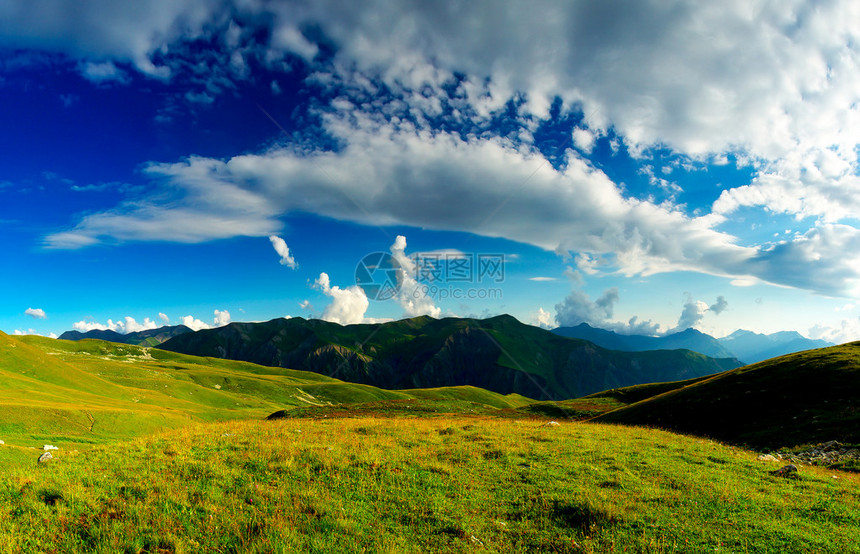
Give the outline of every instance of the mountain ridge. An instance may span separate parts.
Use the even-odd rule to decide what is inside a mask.
[[[261,323],[232,323],[223,327],[180,335],[162,344],[158,348],[182,353],[231,359],[316,372],[346,380],[387,389],[421,388],[470,385],[505,394],[515,393],[535,399],[562,399],[573,398],[611,388],[648,382],[671,381],[710,374],[740,366],[739,360],[710,358],[701,354],[684,350],[633,353],[608,350],[587,341],[563,337],[523,323],[508,314],[487,319],[445,318],[437,320],[426,316],[379,324],[340,325],[319,320],[287,319],[280,318]]]

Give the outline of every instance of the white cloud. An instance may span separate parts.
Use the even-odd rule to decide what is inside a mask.
[[[591,153],[595,142],[595,137],[593,133],[588,130],[577,127],[573,130],[572,137],[574,145],[580,150],[585,153]]]
[[[42,309],[37,308],[37,309],[32,308],[28,308],[24,313],[29,316],[35,319],[46,319],[47,317],[46,312]]]
[[[80,65],[81,74],[87,79],[97,84],[114,81],[121,83],[128,82],[129,78],[127,74],[116,66],[113,62],[109,61],[103,62],[85,62]]]
[[[60,50],[80,59],[95,74],[128,62],[146,74],[164,79],[184,66],[155,66],[164,52],[192,56],[180,43],[202,37],[219,39],[226,47],[209,66],[234,79],[248,78],[246,59],[253,53],[272,68],[283,68],[285,51],[307,60],[315,83],[334,82],[358,96],[386,85],[409,116],[386,124],[367,119],[360,111],[391,109],[338,98],[325,118],[325,130],[344,146],[337,153],[278,150],[224,160],[193,158],[174,164],[150,164],[147,172],[167,190],[180,192],[166,203],[151,195],[83,218],[76,227],[45,237],[49,248],[78,248],[109,241],[166,240],[192,243],[234,236],[270,236],[279,231],[282,214],[303,211],[365,224],[403,224],[507,238],[553,250],[612,258],[602,267],[629,275],[686,270],[730,277],[739,283],[754,279],[836,295],[851,294],[857,286],[860,268],[834,251],[832,241],[854,244],[844,221],[860,216],[857,150],[860,135],[860,4],[849,0],[814,3],[797,0],[756,3],[738,0],[716,3],[551,1],[459,4],[320,1],[300,4],[282,3],[153,0],[145,5],[97,0],[81,1],[72,19],[49,0],[9,0],[0,7],[0,40],[4,46]],[[499,139],[428,132],[426,121],[439,114],[455,74],[459,83],[453,107],[461,117],[483,121],[513,98],[524,100],[519,108],[526,126],[543,117],[556,97],[584,115],[572,143],[586,153],[597,137],[609,136],[616,151],[621,140],[634,155],[646,156],[650,147],[665,147],[694,158],[722,163],[729,153],[755,170],[754,181],[725,189],[708,216],[689,217],[683,207],[627,198],[616,183],[572,152],[563,171],[528,149],[530,126],[514,145]],[[748,206],[822,220],[814,229],[786,244],[739,246],[736,237],[715,230],[741,207]],[[271,27],[267,45],[238,23]],[[678,185],[655,176],[655,183],[673,196]],[[332,57],[319,56],[318,39],[331,47]],[[204,91],[190,91],[190,98],[202,99]]]
[[[225,326],[231,322],[231,317],[230,313],[226,310],[220,310],[220,311],[216,309],[214,312],[214,326],[217,327]]]
[[[432,297],[428,296],[426,288],[416,281],[417,269],[414,261],[404,254],[407,245],[405,236],[398,235],[390,248],[391,255],[399,264],[397,275],[399,289],[395,299],[404,309],[404,316],[409,318],[424,315],[428,315],[438,319],[441,315],[441,308],[437,307]]]
[[[295,269],[298,267],[294,257],[291,256],[289,248],[283,239],[275,235],[269,236],[269,238],[276,252],[280,257],[280,264]]]
[[[547,282],[556,281],[557,279],[553,277],[539,276],[535,276],[537,277],[531,277],[527,280],[538,282]]]
[[[170,323],[170,319],[166,314],[159,312],[158,317],[163,324],[165,325],[169,325]]]
[[[192,315],[187,315],[181,319],[182,324],[189,328],[193,331],[197,331],[205,329],[209,329],[213,327],[199,319],[194,318]]]
[[[158,328],[156,323],[149,318],[145,318],[142,323],[137,322],[132,316],[127,316],[115,322],[111,319],[108,319],[106,324],[93,321],[82,320],[73,324],[73,329],[77,330],[83,333],[94,330],[110,330],[122,334],[154,329]]]
[[[856,341],[860,340],[860,318],[853,318],[843,320],[835,326],[821,324],[817,324],[809,330],[809,337],[812,339],[820,339],[837,344]]]
[[[321,319],[343,325],[362,323],[367,322],[364,316],[369,306],[369,302],[363,290],[355,285],[342,289],[337,286],[331,286],[328,274],[324,272],[314,282],[313,287],[332,299],[323,312]]]
[[[728,308],[728,303],[724,296],[718,296],[716,302],[710,306],[706,303],[700,300],[693,300],[691,295],[687,294],[685,303],[683,307],[676,327],[666,332],[673,333],[683,331],[689,328],[695,328],[704,318],[707,312],[711,312],[718,315]]]
[[[575,289],[561,302],[555,305],[556,314],[555,319],[559,326],[574,326],[585,323],[591,326],[614,331],[621,334],[655,335],[660,333],[660,326],[649,320],[640,320],[637,315],[632,317],[625,323],[614,320],[614,306],[619,300],[618,288],[609,288],[596,301],[592,301],[583,291]]]
[[[545,329],[551,329],[555,327],[555,319],[550,312],[546,311],[541,307],[539,307],[537,312],[532,315],[532,321],[538,326]]]

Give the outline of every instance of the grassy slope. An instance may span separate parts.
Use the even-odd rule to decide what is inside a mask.
[[[10,337],[0,332],[0,438],[7,443],[0,459],[14,458],[12,446],[20,447],[19,454],[30,459],[34,454],[27,448],[48,443],[72,448],[86,444],[126,438],[164,429],[180,427],[194,421],[261,418],[282,408],[355,402],[377,402],[439,397],[494,407],[517,406],[528,400],[508,398],[479,389],[423,391],[415,394],[409,391],[391,391],[344,382],[317,374],[218,359],[199,358],[159,350],[95,340],[61,341],[37,337]]]
[[[102,447],[79,453],[61,451],[53,462],[5,473],[0,481],[0,552],[40,551],[149,552],[658,552],[859,552],[856,538],[860,532],[860,476],[803,467],[800,482],[769,476],[775,464],[755,461],[755,453],[660,431],[589,424],[566,424],[556,427],[485,417],[427,419],[373,418],[209,423],[136,440],[121,449]]]
[[[850,443],[860,443],[860,342],[788,355],[723,373],[616,410],[600,417],[598,421],[657,426],[686,433],[708,436],[737,444],[746,444],[759,448],[774,448],[835,440]]]

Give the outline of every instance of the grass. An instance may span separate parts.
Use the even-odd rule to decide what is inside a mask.
[[[839,395],[851,395],[860,344],[783,359],[699,380],[617,389],[575,400],[543,402],[466,387],[391,391],[347,383],[316,374],[96,341],[64,342],[37,337],[15,338],[0,334],[0,437],[7,443],[0,446],[0,553],[9,552],[682,552],[860,552],[860,474],[802,466],[799,481],[771,476],[780,463],[757,461],[755,451],[653,429],[571,421],[600,414],[617,415],[634,408],[699,404],[704,415],[731,399],[736,409],[752,384],[786,397],[805,390],[822,414],[814,421],[836,421],[857,395],[838,403]],[[49,463],[35,464],[45,442],[61,447]],[[281,419],[265,421],[267,415],[286,408]],[[549,417],[563,422],[557,426],[544,426]],[[832,387],[829,398],[819,383]],[[826,413],[828,401],[838,406]],[[759,413],[773,406],[761,403]]]
[[[249,363],[191,356],[133,345],[111,343],[99,340],[63,341],[34,336],[12,337],[0,333],[0,439],[24,451],[49,443],[68,449],[124,440],[145,434],[186,426],[190,423],[234,419],[261,419],[278,410],[301,407],[326,408],[332,405],[413,401],[429,405],[438,400],[482,411],[521,406],[531,401],[518,395],[505,396],[472,387],[457,387],[403,391],[391,391],[345,382],[315,373],[261,366]]]
[[[791,354],[729,371],[703,379],[677,383],[680,387],[666,385],[669,390],[600,416],[599,421],[653,426],[768,450],[836,440],[845,443],[860,443],[860,342]],[[659,387],[647,392],[660,392]]]
[[[2,472],[0,491],[0,551],[185,552],[731,552],[857,552],[860,529],[860,476],[804,467],[799,482],[770,476],[776,465],[756,461],[754,453],[708,441],[651,430],[592,424],[565,424],[555,427],[483,416],[431,418],[331,418],[207,423],[136,439],[122,448],[103,446],[80,452],[60,451],[52,462]]]

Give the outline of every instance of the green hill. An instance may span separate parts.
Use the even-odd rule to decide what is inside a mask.
[[[731,443],[771,449],[836,440],[847,443],[860,443],[860,342],[787,355],[722,373],[643,400],[598,417],[596,421],[652,426],[719,439]]]
[[[638,352],[623,352],[606,350],[586,341],[562,337],[537,327],[522,324],[511,316],[500,316],[488,319],[448,318],[436,320],[426,316],[383,324],[343,326],[319,320],[277,319],[263,323],[233,323],[224,327],[180,335],[162,344],[159,348],[182,353],[247,361],[270,366],[290,367],[337,377],[344,380],[389,389],[429,388],[447,386],[473,386],[503,394],[514,393],[537,399],[569,399],[616,387],[697,377],[737,367],[741,364],[735,359],[714,359],[686,350]]]
[[[192,422],[234,419],[261,419],[278,410],[293,407],[418,399],[445,400],[453,411],[458,403],[490,409],[518,407],[530,401],[524,398],[508,397],[477,389],[443,389],[417,392],[384,390],[366,385],[348,383],[318,374],[213,358],[207,359],[138,346],[112,343],[98,340],[64,341],[34,336],[11,337],[0,332],[0,437],[7,445],[40,446],[45,443],[73,445],[121,439],[163,429],[180,427]]]

